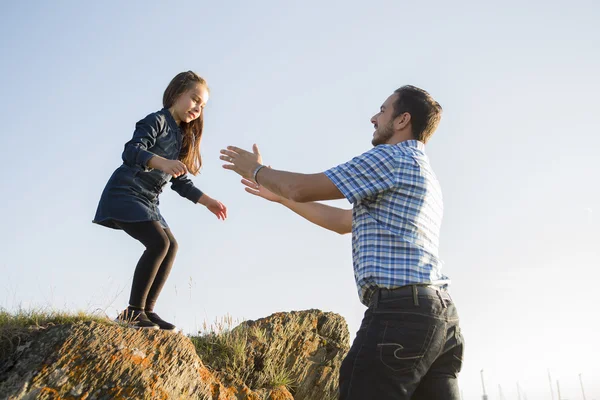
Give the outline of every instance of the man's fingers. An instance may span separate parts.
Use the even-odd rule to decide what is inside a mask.
[[[253,188],[258,188],[258,186],[255,182],[244,178],[244,179],[241,180],[241,184],[242,183],[246,186]]]
[[[220,152],[221,154],[234,158],[238,155],[239,155],[239,153],[234,151],[223,149]]]
[[[236,153],[240,154],[244,153],[248,153],[247,151],[242,149],[235,146],[227,146],[227,149]]]
[[[224,169],[235,170],[235,165],[231,164],[224,164],[223,167]]]
[[[252,147],[254,155],[256,156],[257,161],[261,164],[263,163],[262,156],[260,152],[257,144],[253,144],[253,147]]]
[[[256,196],[260,196],[259,193],[259,191],[248,187],[244,189],[246,190],[245,191]]]

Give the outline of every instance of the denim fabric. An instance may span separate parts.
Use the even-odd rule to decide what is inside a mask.
[[[185,174],[174,179],[168,174],[158,170],[149,168],[147,162],[155,155],[173,160],[178,159],[181,149],[183,138],[181,130],[168,110],[163,109],[149,115],[137,123],[132,140],[126,143],[122,154],[123,164],[117,168],[109,179],[101,196],[93,222],[105,226],[115,229],[120,229],[114,221],[129,222],[158,221],[164,229],[169,227],[158,209],[159,201],[158,197],[167,183],[171,181],[171,188],[184,197],[195,203],[200,199],[202,193]]]
[[[462,366],[464,342],[460,331],[458,313],[447,291],[426,289],[415,298],[409,294],[398,298],[387,298],[371,302],[352,346],[340,369],[340,400],[411,400],[424,399],[460,400],[457,378]]]

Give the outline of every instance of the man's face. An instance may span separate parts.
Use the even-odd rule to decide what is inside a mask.
[[[388,142],[394,134],[393,121],[392,116],[394,112],[393,104],[397,99],[399,95],[396,92],[386,99],[386,101],[380,106],[380,111],[371,118],[371,122],[375,128],[372,141],[373,146],[389,143]]]

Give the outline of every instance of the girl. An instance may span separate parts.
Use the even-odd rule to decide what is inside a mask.
[[[224,205],[197,189],[185,173],[197,174],[202,162],[199,150],[203,128],[203,109],[210,96],[206,81],[191,70],[175,75],[163,94],[163,109],[149,115],[137,123],[132,139],[126,143],[122,155],[123,163],[111,176],[102,194],[93,222],[114,229],[121,229],[146,247],[136,267],[128,307],[116,318],[136,328],[174,330],[176,326],[161,319],[154,311],[155,304],[170,272],[177,250],[177,243],[158,208],[158,197],[169,180],[172,189],[192,202],[202,204],[220,219],[225,220],[228,211]]]

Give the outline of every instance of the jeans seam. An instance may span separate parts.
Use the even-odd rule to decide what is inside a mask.
[[[407,311],[381,311],[373,310],[373,314],[376,315],[402,315],[406,314],[422,316],[427,317],[438,320],[445,321],[447,320],[447,317],[442,315],[435,315],[431,313],[423,313]]]
[[[347,394],[346,392],[347,397],[349,397],[351,393],[353,381],[354,373],[356,368],[356,364],[358,359],[359,354],[361,353],[364,347],[370,327],[374,318],[372,317],[369,322],[366,329],[365,334],[365,338],[356,354],[356,355],[353,361],[352,367],[352,371],[350,375],[350,381],[348,387]]]

